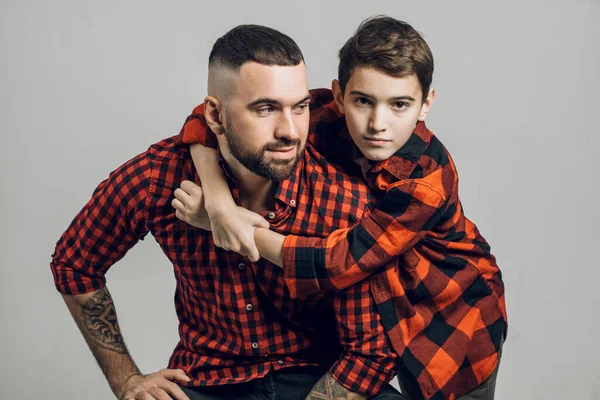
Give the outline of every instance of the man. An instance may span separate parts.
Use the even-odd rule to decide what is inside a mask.
[[[99,185],[93,196],[58,242],[51,265],[55,283],[118,399],[189,399],[248,398],[364,398],[375,395],[385,388],[379,398],[402,398],[391,387],[384,387],[393,376],[397,359],[389,346],[366,281],[333,298],[334,317],[329,315],[327,297],[323,293],[300,300],[291,300],[280,269],[265,262],[253,263],[241,256],[216,248],[210,234],[179,221],[171,204],[180,182],[196,178],[188,147],[169,137],[121,166]],[[268,223],[257,217],[256,226],[268,226],[280,233],[322,236],[350,225],[363,215],[371,198],[365,183],[336,170],[309,145],[304,148],[308,131],[308,87],[302,53],[290,38],[274,30],[258,26],[238,26],[216,41],[209,58],[208,95],[205,101],[206,121],[214,131],[219,132],[220,164],[237,202],[268,219]],[[105,285],[105,271],[150,232],[173,264],[176,280],[176,309],[179,320],[180,340],[166,370],[143,376],[129,355],[120,332],[113,301]],[[344,353],[329,367],[323,349],[332,347],[332,341],[319,342],[326,334],[322,323],[335,321]]]

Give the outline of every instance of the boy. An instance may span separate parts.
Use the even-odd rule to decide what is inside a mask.
[[[398,377],[403,392],[415,399],[466,399],[493,398],[500,353],[506,330],[506,312],[501,274],[486,242],[473,223],[464,216],[458,194],[458,176],[453,162],[445,147],[423,123],[436,95],[430,86],[433,72],[433,58],[426,42],[409,24],[387,17],[376,17],[363,22],[341,50],[338,77],[332,84],[333,97],[328,91],[314,90],[309,141],[331,161],[350,171],[361,172],[378,198],[372,212],[351,228],[337,230],[326,238],[283,236],[258,226],[261,220],[234,205],[221,177],[205,168],[208,162],[216,165],[214,152],[192,145],[195,164],[202,163],[203,194],[216,244],[256,259],[259,255],[283,267],[291,297],[305,296],[321,290],[342,290],[368,277],[374,299],[391,342],[401,361]],[[183,141],[215,147],[210,133],[199,119],[182,130]],[[178,207],[178,217],[197,226],[203,226],[189,208]],[[276,154],[284,161],[290,156],[283,144]],[[262,110],[267,119],[276,108],[275,104]],[[256,240],[256,248],[250,243],[253,235]],[[315,217],[327,219],[327,214]]]

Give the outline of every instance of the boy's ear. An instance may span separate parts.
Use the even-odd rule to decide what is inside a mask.
[[[420,121],[424,121],[432,105],[435,98],[435,89],[431,88],[427,97],[423,103],[422,104],[420,113],[418,117],[419,122]]]
[[[206,122],[212,132],[218,135],[224,134],[225,130],[224,125],[224,117],[223,108],[220,100],[212,96],[207,96],[204,101],[204,114]]]
[[[341,114],[344,114],[343,93],[341,89],[339,81],[335,78],[332,82],[332,90],[336,104],[338,109]]]

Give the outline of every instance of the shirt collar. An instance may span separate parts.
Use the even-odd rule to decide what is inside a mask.
[[[305,167],[305,158],[307,155],[306,150],[303,150],[298,163],[288,178],[280,182],[275,192],[274,198],[291,207],[296,207],[298,204],[298,196],[302,173]]]
[[[298,196],[300,183],[302,174],[305,164],[306,151],[303,151],[299,161],[289,177],[278,183],[274,195],[275,200],[277,200],[291,207],[296,207],[298,203]],[[219,167],[224,171],[229,183],[233,198],[239,203],[239,191],[237,187],[237,183],[219,149],[217,159]]]

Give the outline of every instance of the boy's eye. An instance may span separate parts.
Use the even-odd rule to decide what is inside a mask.
[[[393,107],[399,109],[403,109],[408,107],[408,104],[403,102],[395,102],[394,104],[393,102]]]
[[[368,98],[362,97],[358,97],[354,100],[356,104],[361,105],[366,105],[371,104],[370,100]]]

